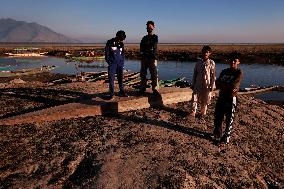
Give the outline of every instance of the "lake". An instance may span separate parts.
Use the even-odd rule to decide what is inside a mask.
[[[105,61],[97,61],[93,63],[66,62],[66,59],[53,57],[27,58],[10,58],[0,57],[0,66],[1,70],[16,70],[20,69],[27,68],[39,67],[45,65],[54,65],[59,67],[57,68],[50,72],[56,73],[69,74],[75,74],[82,71],[86,72],[91,71],[100,71],[107,70]],[[277,65],[251,64],[241,63],[240,67],[243,71],[244,75],[244,79],[241,83],[241,87],[249,87],[252,85],[261,86],[284,85],[284,67]],[[158,61],[158,70],[159,78],[163,80],[172,79],[179,77],[184,77],[190,82],[192,78],[195,62],[164,61]],[[140,60],[126,60],[125,65],[125,69],[135,72],[140,70]],[[222,69],[229,67],[229,65],[223,64],[216,62],[216,76],[218,77]],[[101,68],[85,68],[91,66],[97,66]],[[75,64],[83,66],[84,68],[80,67],[76,68]]]

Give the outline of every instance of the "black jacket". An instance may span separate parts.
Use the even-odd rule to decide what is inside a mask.
[[[143,58],[152,58],[157,59],[157,52],[158,36],[154,34],[152,35],[147,35],[143,37],[140,43],[140,52]]]

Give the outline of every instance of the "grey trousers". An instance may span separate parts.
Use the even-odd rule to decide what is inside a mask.
[[[152,88],[152,90],[157,90],[159,88],[158,83],[158,78],[157,65],[157,61],[156,59],[148,58],[143,58],[141,61],[140,77],[141,77],[140,89],[141,91],[145,91],[146,90],[147,82],[147,77],[146,79],[147,73],[147,69],[149,69],[151,75],[151,79],[152,83],[151,82]]]

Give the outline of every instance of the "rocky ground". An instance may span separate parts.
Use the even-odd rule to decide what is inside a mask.
[[[284,182],[284,144],[284,109],[279,106],[268,104],[251,96],[241,95],[239,101],[231,142],[226,146],[218,146],[210,137],[213,127],[215,99],[209,107],[208,115],[204,119],[188,117],[189,106],[188,102],[170,105],[166,107],[144,109],[111,116],[100,116],[50,122],[7,126],[0,126],[0,188],[128,188],[284,188]],[[48,107],[75,101],[83,97],[107,91],[107,84],[85,83],[81,82],[48,86],[46,82],[63,76],[48,74],[22,78],[26,83],[19,84],[8,81],[1,81],[0,88],[0,119]]]

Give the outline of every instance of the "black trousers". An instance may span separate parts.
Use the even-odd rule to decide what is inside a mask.
[[[237,104],[237,98],[235,97],[225,98],[219,97],[216,104],[215,111],[214,127],[215,126],[213,133],[214,135],[219,137],[220,138],[222,142],[228,143],[232,132],[233,128],[234,115]],[[224,133],[223,135],[222,123],[223,125],[224,115],[226,118],[225,122],[226,124],[226,128]]]

